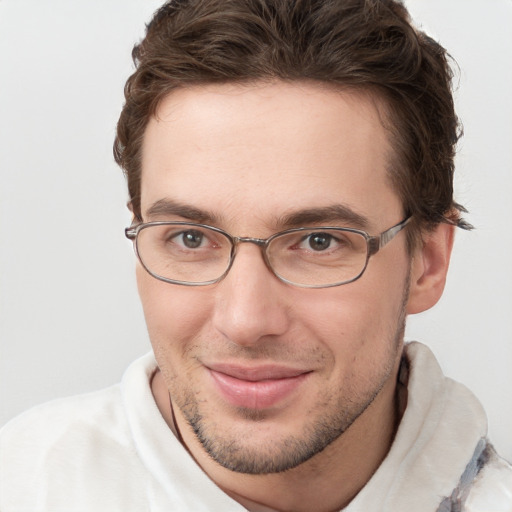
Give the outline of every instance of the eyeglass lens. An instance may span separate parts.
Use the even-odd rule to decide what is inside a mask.
[[[320,228],[307,230],[293,230],[276,235],[270,239],[265,248],[266,261],[276,275],[282,279],[294,284],[306,286],[323,286],[347,282],[355,279],[363,272],[367,261],[367,239],[360,233],[334,228]],[[169,281],[194,284],[212,282],[221,277],[230,266],[233,250],[233,241],[222,232],[193,224],[161,224],[144,226],[138,233],[137,242],[137,250],[141,262],[153,276]]]

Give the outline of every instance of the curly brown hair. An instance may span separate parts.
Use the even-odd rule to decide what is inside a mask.
[[[136,69],[125,85],[125,103],[119,119],[114,147],[114,158],[126,173],[131,205],[135,218],[140,219],[141,149],[146,126],[162,99],[176,88],[188,85],[269,80],[315,81],[337,87],[367,90],[384,100],[386,107],[385,122],[394,150],[394,158],[389,174],[406,213],[413,216],[415,229],[410,230],[412,243],[415,234],[443,222],[449,222],[464,228],[471,228],[459,215],[465,209],[453,200],[453,181],[455,146],[462,131],[454,110],[452,91],[453,75],[446,50],[424,33],[414,28],[406,8],[396,0],[172,0],[161,7],[148,25],[145,38],[134,48],[132,54]]]

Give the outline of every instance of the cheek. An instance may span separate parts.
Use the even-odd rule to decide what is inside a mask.
[[[318,296],[308,297],[303,301],[295,300],[295,315],[297,319],[301,319],[302,323],[307,324],[321,336],[326,339],[344,339],[374,328],[389,314],[388,310],[392,302],[389,297],[385,300],[378,293],[370,295],[367,291],[363,291],[362,287],[358,287],[347,284],[345,289],[333,291],[325,289]]]
[[[310,332],[314,332],[316,336],[339,364],[348,365],[370,363],[378,360],[394,346],[395,338],[401,323],[406,282],[405,272],[390,268],[390,272],[373,276],[369,270],[362,279],[346,285],[329,289],[309,290],[307,295],[295,300],[295,316]]]
[[[189,341],[204,327],[210,317],[208,304],[205,303],[204,293],[198,292],[197,288],[170,284],[158,280],[149,275],[139,264],[137,270],[137,281],[138,289],[151,342],[156,351],[156,345],[180,346],[184,349],[183,344]]]

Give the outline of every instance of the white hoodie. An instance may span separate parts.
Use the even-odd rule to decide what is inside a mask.
[[[7,424],[0,433],[0,512],[135,512],[202,511],[241,512],[245,509],[216,486],[194,461],[171,432],[158,410],[150,389],[150,379],[157,367],[152,353],[135,361],[127,370],[120,384],[95,393],[57,400],[30,410]],[[485,414],[479,402],[467,388],[445,377],[430,350],[420,343],[411,343],[405,346],[405,357],[400,376],[408,391],[407,406],[392,446],[386,458],[368,483],[343,511],[348,512],[512,512],[512,468],[496,454],[486,439],[487,424]]]

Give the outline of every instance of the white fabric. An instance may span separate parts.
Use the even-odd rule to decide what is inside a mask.
[[[233,512],[246,510],[220,490],[202,471],[172,434],[159,412],[151,392],[149,381],[156,367],[153,355],[148,354],[135,362],[128,368],[120,384],[99,392],[55,401],[30,410],[7,424],[0,433],[0,512],[77,512],[210,511]],[[366,486],[344,510],[348,512],[436,512],[443,499],[451,495],[473,454],[480,439],[486,435],[486,417],[479,402],[464,386],[444,377],[431,351],[421,344],[411,343],[405,348],[410,364],[407,408],[388,456]],[[467,512],[512,512],[512,468],[499,458],[493,458],[476,478],[463,510]]]

